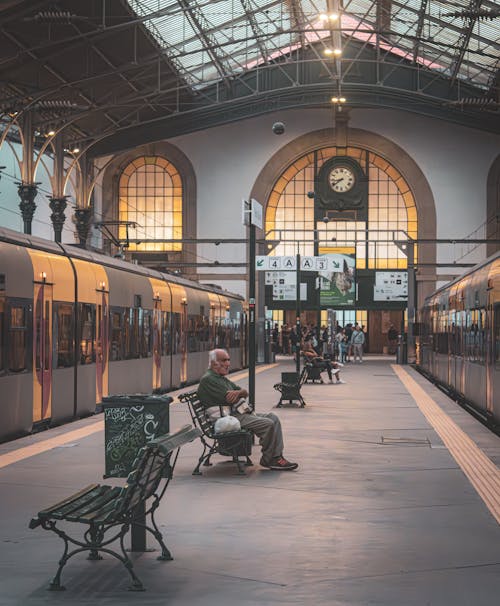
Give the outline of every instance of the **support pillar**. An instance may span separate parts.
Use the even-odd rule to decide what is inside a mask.
[[[37,185],[33,183],[21,183],[18,187],[18,193],[21,201],[19,206],[22,214],[24,225],[24,233],[31,235],[32,220],[36,207],[34,200],[37,194]]]
[[[62,230],[64,225],[65,220],[65,216],[64,211],[67,205],[67,196],[55,197],[48,196],[50,201],[49,205],[52,211],[51,218],[53,224],[54,230],[54,234],[55,242],[61,243]]]

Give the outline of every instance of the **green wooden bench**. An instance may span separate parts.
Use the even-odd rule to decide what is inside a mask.
[[[230,457],[237,466],[239,474],[245,475],[244,467],[253,465],[250,458],[253,441],[253,434],[245,429],[217,434],[214,431],[214,427],[212,422],[208,417],[204,407],[200,401],[196,391],[191,391],[179,395],[179,400],[188,405],[189,412],[194,426],[200,429],[200,438],[203,445],[203,451],[195,468],[192,473],[194,475],[202,475],[200,469],[200,465],[211,466],[210,459],[214,453]]]
[[[124,487],[98,484],[92,484],[63,500],[41,511],[31,521],[29,525],[31,529],[39,527],[55,532],[64,542],[64,548],[57,572],[48,589],[55,590],[65,590],[61,583],[61,572],[70,558],[79,553],[89,551],[88,559],[97,560],[102,559],[101,553],[106,553],[115,557],[125,566],[132,579],[132,584],[129,589],[135,591],[144,591],[143,584],[134,572],[132,562],[125,551],[124,538],[132,524],[141,526],[155,537],[161,548],[160,560],[171,560],[172,556],[166,545],[155,521],[154,514],[159,505],[173,474],[180,447],[199,436],[199,430],[188,425],[174,433],[162,436],[150,442],[139,451]],[[66,523],[71,522],[83,524],[86,528],[81,539],[70,536],[66,531],[56,526],[60,522]],[[109,545],[118,540],[122,554],[111,549]],[[70,551],[70,544],[77,547]],[[151,521],[147,524],[148,515]]]
[[[280,399],[276,407],[283,407],[285,401],[291,406],[296,401],[300,407],[304,407],[306,403],[301,394],[301,388],[307,376],[307,370],[304,368],[301,374],[294,372],[285,372],[281,373],[281,382],[277,383],[273,386],[276,391],[280,392]]]

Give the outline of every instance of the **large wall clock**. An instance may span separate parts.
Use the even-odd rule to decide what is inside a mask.
[[[318,220],[328,215],[328,211],[335,211],[336,218],[343,218],[338,214],[344,211],[356,211],[356,213],[346,213],[358,220],[367,220],[368,186],[367,178],[360,164],[353,158],[346,156],[336,156],[326,161],[319,170],[315,184],[315,215]]]

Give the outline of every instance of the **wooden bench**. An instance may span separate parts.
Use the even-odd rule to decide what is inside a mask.
[[[90,560],[102,560],[100,553],[107,553],[117,558],[126,568],[132,579],[132,584],[129,589],[135,591],[143,591],[144,587],[134,571],[132,562],[125,551],[124,538],[132,524],[141,526],[155,537],[161,548],[160,560],[171,560],[172,556],[165,544],[154,518],[154,513],[157,509],[171,479],[180,448],[184,444],[193,440],[199,435],[200,431],[188,424],[175,433],[162,436],[150,442],[139,451],[124,487],[92,484],[56,504],[41,511],[31,520],[29,527],[33,529],[39,526],[56,533],[64,542],[64,548],[55,577],[51,582],[49,590],[65,590],[61,583],[61,573],[68,560],[78,553],[88,551]],[[74,522],[84,524],[86,528],[81,539],[69,536],[66,532],[57,526],[58,522]],[[118,540],[120,545],[121,554],[109,548],[110,544]],[[151,525],[147,525],[145,515],[151,518]],[[70,543],[77,547],[70,551]],[[162,485],[162,478],[167,479]],[[174,449],[178,451],[172,456]]]
[[[193,424],[196,427],[201,431],[200,438],[203,445],[203,452],[199,458],[198,463],[192,473],[194,475],[202,475],[200,469],[200,465],[211,466],[210,459],[214,453],[230,457],[237,466],[239,474],[245,475],[245,466],[252,466],[253,464],[250,458],[253,440],[253,433],[243,429],[236,431],[215,434],[214,429],[213,422],[209,419],[205,409],[199,399],[196,391],[191,391],[179,395],[179,400],[187,404]]]
[[[281,382],[274,385],[274,389],[280,392],[280,399],[276,407],[283,407],[285,400],[291,405],[296,401],[300,407],[304,407],[306,403],[301,394],[300,390],[306,378],[305,368],[299,376],[296,372],[285,372],[281,374]]]

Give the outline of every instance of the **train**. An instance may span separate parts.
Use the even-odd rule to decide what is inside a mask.
[[[458,278],[436,291],[426,299],[420,313],[420,334],[418,346],[417,368],[498,434],[500,429],[500,253],[499,251]]]
[[[246,310],[243,298],[214,286],[200,284],[72,245],[58,243],[0,228],[0,374],[1,406],[0,442],[99,412],[103,397],[115,394],[165,392],[197,382],[208,366],[208,351],[216,347],[227,348],[234,369],[246,367]]]

